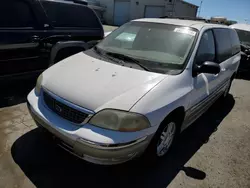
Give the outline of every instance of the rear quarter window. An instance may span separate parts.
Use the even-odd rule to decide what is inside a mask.
[[[34,16],[32,12],[31,8],[28,3],[20,1],[15,0],[9,2],[7,1],[3,3],[1,3],[0,8],[0,28],[9,28],[28,27],[33,27],[35,24]]]
[[[94,12],[89,7],[82,5],[76,4],[69,2],[70,3],[51,1],[42,1],[42,4],[48,17],[52,23],[53,27],[64,27],[85,28],[101,28],[102,26],[98,18]]]
[[[233,30],[230,30],[231,41],[232,47],[232,55],[234,55],[240,52],[241,50],[240,42],[239,37],[236,31],[232,29]]]
[[[232,46],[230,38],[231,38],[231,34],[229,29],[225,29],[221,28],[222,29],[218,28],[220,29],[213,29],[215,38],[216,40],[216,49],[217,55],[216,60],[220,63],[232,57]]]

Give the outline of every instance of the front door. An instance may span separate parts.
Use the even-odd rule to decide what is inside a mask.
[[[0,6],[0,78],[4,78],[13,77],[13,75],[18,75],[23,74],[29,72],[40,70],[44,68],[44,62],[39,62],[40,50],[39,35],[36,29],[36,22],[35,17],[29,4],[25,1],[18,1],[15,0],[11,1],[7,1]]]
[[[216,90],[219,83],[220,74],[215,75],[211,74],[204,73],[200,73],[200,74],[194,76],[193,79],[193,89],[191,93],[190,94],[189,108],[186,113],[186,117],[184,125],[188,126],[190,124],[195,120],[203,113],[207,110],[207,109],[212,103],[213,99],[215,100],[217,96],[216,94]],[[198,66],[206,61],[210,61],[214,62],[215,60],[215,43],[214,36],[212,30],[208,30],[203,33],[200,42],[194,63],[194,64],[199,65]]]

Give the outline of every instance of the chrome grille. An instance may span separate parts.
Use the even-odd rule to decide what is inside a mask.
[[[43,92],[43,95],[44,101],[48,108],[50,109],[58,115],[63,118],[74,123],[80,124],[81,123],[87,118],[88,114],[82,112],[66,105],[62,103],[55,99],[47,93],[45,92]]]

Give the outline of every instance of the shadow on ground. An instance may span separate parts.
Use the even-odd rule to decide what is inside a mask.
[[[9,83],[3,83],[5,84],[1,85],[0,102],[0,108],[5,107],[16,105],[21,103],[25,102],[28,94],[35,86],[36,78],[32,78],[34,79],[29,79],[17,81]]]
[[[238,72],[237,75],[237,79],[248,80],[249,82],[250,78],[250,71],[241,71],[243,72]]]
[[[245,66],[245,68],[238,70],[237,77],[236,75],[237,79],[246,80],[250,80],[250,74],[249,67],[246,68]],[[241,62],[241,64],[249,64],[250,62],[250,61],[248,62]]]
[[[123,165],[111,166],[99,166],[88,163],[69,154],[58,147],[39,130],[41,129],[35,129],[27,133],[16,140],[11,149],[13,159],[20,167],[29,179],[33,182],[35,186],[43,188],[54,187],[86,187],[101,188],[120,187],[147,187],[166,188],[179,172],[183,170],[187,176],[200,180],[206,178],[206,173],[194,168],[184,166],[189,159],[197,152],[202,145],[207,143],[212,133],[216,131],[220,123],[232,109],[235,102],[230,94],[225,103],[218,102],[194,124],[184,132],[179,140],[167,156],[156,164],[148,166],[138,160],[132,161]]]

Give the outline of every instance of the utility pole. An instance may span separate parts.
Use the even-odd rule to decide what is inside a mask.
[[[201,1],[198,13],[198,17],[200,17],[201,10],[202,6],[203,0],[201,0]]]

